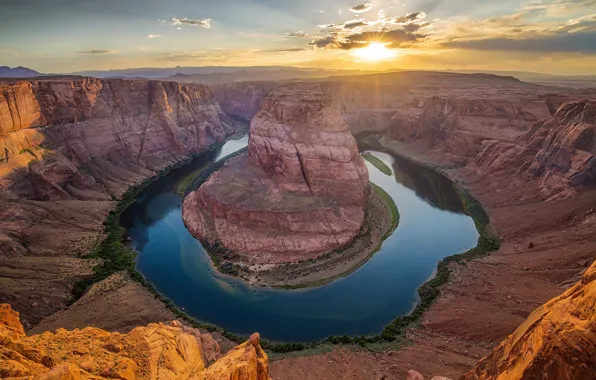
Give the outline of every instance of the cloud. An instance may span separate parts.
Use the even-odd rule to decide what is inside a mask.
[[[409,23],[421,20],[425,18],[426,17],[426,13],[421,11],[419,12],[411,13],[404,16],[387,19],[389,20],[387,21],[397,24],[402,24]]]
[[[293,52],[304,51],[308,49],[302,48],[286,48],[284,49],[277,49],[265,50],[265,52],[277,53],[280,52]]]
[[[318,48],[337,49],[351,49],[364,47],[372,42],[380,42],[389,48],[395,48],[400,47],[405,44],[413,44],[425,39],[426,35],[418,32],[431,24],[424,22],[426,14],[422,11],[398,17],[387,17],[384,11],[381,10],[376,17],[376,19],[367,19],[357,16],[353,19],[337,24],[323,24],[318,26],[325,30],[326,34],[312,40],[309,44]]]
[[[159,60],[170,61],[178,61],[199,60],[206,59],[207,55],[201,52],[183,52],[181,53],[177,53],[169,55],[159,58]]]
[[[535,11],[543,13],[551,17],[563,17],[576,12],[588,13],[590,8],[593,10],[596,8],[596,0],[529,0],[524,3],[522,7],[523,11]]]
[[[462,20],[452,21],[451,29],[447,28],[440,31],[440,37],[435,35],[439,46],[450,48],[490,51],[561,53],[573,53],[596,54],[596,14],[575,18],[568,18],[564,21],[547,19],[536,20],[531,11],[522,11],[517,13],[481,20]]]
[[[566,32],[522,39],[516,39],[503,37],[464,41],[457,41],[445,43],[443,46],[454,48],[458,48],[478,50],[509,51],[534,52],[570,52],[592,54],[596,54],[596,31],[591,31],[586,33],[568,33]]]
[[[296,31],[298,32],[293,32],[285,33],[286,36],[291,37],[307,37],[308,35],[309,34],[302,31]]]
[[[111,53],[112,51],[104,49],[93,49],[91,50],[84,51],[80,51],[77,53],[84,54],[104,54]]]
[[[352,12],[357,13],[362,13],[370,11],[373,7],[371,3],[366,3],[358,5],[357,5],[350,8],[348,9]]]
[[[161,38],[162,36],[158,34],[149,34],[147,38],[152,39]]]
[[[211,28],[212,24],[212,20],[208,18],[194,20],[186,18],[178,19],[180,18],[172,18],[172,25],[186,25],[197,26],[208,29]]]

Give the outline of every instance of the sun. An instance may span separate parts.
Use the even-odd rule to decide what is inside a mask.
[[[372,42],[367,47],[354,50],[352,54],[357,57],[367,61],[374,61],[387,60],[395,58],[396,54],[394,50],[389,49],[382,43],[376,42]]]

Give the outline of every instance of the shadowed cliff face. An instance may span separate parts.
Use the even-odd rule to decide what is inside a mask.
[[[245,125],[230,118],[222,110],[208,87],[200,85],[183,85],[173,82],[84,78],[78,77],[24,81],[0,82],[0,266],[12,271],[0,271],[0,301],[9,302],[21,313],[26,328],[63,307],[70,301],[70,291],[76,279],[91,274],[92,261],[80,257],[90,252],[102,236],[102,222],[114,203],[129,187],[157,174],[164,167],[205,151],[236,131],[246,129]]]
[[[243,380],[268,380],[268,357],[259,344],[259,335],[255,333],[248,341],[232,349],[223,358],[219,353],[219,346],[209,334],[201,334],[199,330],[187,327],[177,321],[149,325],[145,327],[137,327],[127,334],[112,333],[92,327],[72,330],[58,329],[53,333],[47,332],[40,335],[26,336],[17,313],[7,304],[0,304],[0,378],[73,379],[135,379],[224,380],[232,379]],[[208,367],[208,358],[218,359]]]
[[[565,102],[553,116],[535,124],[530,130],[515,143],[505,143],[497,141],[484,141],[482,150],[473,167],[476,171],[492,173],[509,172],[513,175],[526,173],[538,180],[541,190],[546,197],[561,198],[572,196],[577,188],[593,188],[596,184],[596,102],[587,100]]]
[[[351,133],[355,135],[365,132],[381,132],[395,139],[409,143],[416,142],[432,155],[440,156],[441,160],[447,163],[460,166],[472,162],[481,149],[481,141],[488,139],[512,142],[538,121],[551,115],[550,109],[559,105],[568,95],[566,90],[556,89],[561,95],[549,95],[554,89],[524,83],[512,78],[487,75],[467,75],[426,72],[404,72],[352,77],[337,77],[317,81],[344,118]],[[231,113],[245,117],[256,114],[260,102],[275,86],[270,82],[256,82],[218,85],[215,91],[220,102],[230,102],[231,106],[221,106]]]
[[[40,199],[106,199],[106,195],[120,195],[126,187],[156,170],[191,154],[201,152],[234,131],[235,123],[222,112],[210,89],[201,85],[183,86],[173,82],[102,80],[91,78],[80,78],[46,81],[26,81],[0,85],[0,153],[4,164],[0,164],[0,184],[10,192],[21,197]],[[38,160],[44,156],[48,160]]]
[[[355,237],[364,220],[364,207],[368,185],[368,172],[356,144],[340,114],[332,105],[329,96],[316,84],[278,86],[262,103],[262,107],[251,122],[248,154],[231,159],[197,191],[192,193],[185,199],[183,211],[185,222],[190,232],[211,244],[220,243],[236,252],[247,254],[253,261],[261,263],[281,263],[307,259],[342,246]]]
[[[485,380],[552,379],[569,380],[592,379],[596,377],[596,262],[585,273],[580,281],[560,296],[553,299],[533,312],[524,323],[489,355],[480,361],[476,367],[461,379],[466,380],[478,379]]]

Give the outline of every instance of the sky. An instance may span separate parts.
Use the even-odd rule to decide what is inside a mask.
[[[375,0],[369,1],[347,0],[0,0],[0,65],[28,67],[46,73],[65,73],[83,70],[101,70],[140,67],[281,65],[365,70],[420,69],[518,70],[558,74],[596,74],[596,0]]]

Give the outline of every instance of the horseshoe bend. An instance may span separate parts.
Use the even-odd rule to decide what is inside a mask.
[[[228,83],[226,74],[188,79],[184,74],[165,80],[112,78],[57,76],[0,80],[0,377],[10,379],[385,379],[541,379],[582,380],[596,378],[596,239],[596,89],[568,87],[569,82],[532,84],[509,76],[431,72],[400,72],[291,79],[281,70],[282,79]],[[266,335],[285,334],[292,339],[271,342]],[[224,84],[183,83],[221,78]]]
[[[231,159],[196,191],[186,197],[183,208],[184,220],[191,233],[212,245],[219,244],[241,255],[246,255],[253,263],[266,264],[307,260],[346,245],[356,236],[364,221],[366,200],[369,192],[368,171],[352,136],[338,110],[331,106],[331,97],[317,85],[290,85],[277,87],[263,102],[260,110],[251,121],[249,136],[248,152]]]

